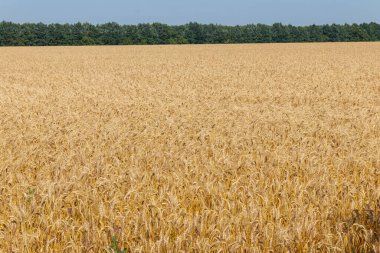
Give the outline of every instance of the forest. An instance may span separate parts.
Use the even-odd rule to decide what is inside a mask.
[[[216,44],[239,43],[279,43],[302,42],[339,42],[362,41],[380,41],[380,24],[375,23],[318,25],[302,26],[285,25],[281,23],[276,23],[272,25],[254,24],[230,26],[215,24],[201,24],[194,22],[183,25],[169,25],[158,23],[131,25],[123,25],[113,22],[95,25],[88,23],[62,24],[27,23],[21,24],[2,21],[0,25],[0,46],[47,46],[70,45],[144,45],[167,44]]]

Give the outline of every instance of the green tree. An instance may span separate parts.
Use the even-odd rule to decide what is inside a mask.
[[[75,45],[115,45],[146,44],[181,44],[228,43],[256,43],[289,42],[352,41],[380,41],[380,24],[375,23],[349,24],[340,25],[336,24],[319,26],[315,25],[307,26],[300,26],[284,25],[280,23],[276,23],[272,25],[255,24],[232,26],[227,26],[215,24],[204,25],[192,22],[184,25],[174,26],[159,23],[132,25],[120,25],[114,22],[100,25],[94,25],[87,23],[63,24],[55,24],[31,23],[19,24],[8,22],[0,22],[0,46],[16,46]]]

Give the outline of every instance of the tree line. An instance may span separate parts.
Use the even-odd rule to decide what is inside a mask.
[[[193,22],[183,25],[168,25],[159,23],[130,25],[121,25],[115,22],[95,25],[89,23],[59,24],[27,23],[21,24],[2,21],[0,25],[0,46],[45,46],[68,45],[136,45],[171,44],[210,44],[233,43],[312,42],[338,42],[361,41],[380,41],[380,24],[375,23],[318,25],[302,26],[285,25],[281,23],[276,23],[272,25],[254,24],[231,26],[212,24],[201,24]]]

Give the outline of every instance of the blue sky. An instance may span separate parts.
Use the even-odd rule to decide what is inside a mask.
[[[342,23],[380,22],[380,0],[195,0],[189,1],[173,0],[55,0],[0,0],[0,20],[18,22],[73,23],[78,21],[82,22],[101,23],[113,21],[123,24],[133,24],[151,22],[160,22],[170,24],[182,24],[192,21],[203,23],[214,23],[231,25],[253,23],[271,24],[275,22],[298,25]]]

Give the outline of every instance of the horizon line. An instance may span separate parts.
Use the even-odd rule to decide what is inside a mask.
[[[29,24],[33,24],[56,25],[74,25],[79,23],[82,24],[88,24],[96,26],[99,25],[112,24],[116,24],[122,26],[134,26],[147,24],[151,25],[154,24],[158,24],[172,26],[182,26],[190,24],[209,25],[226,26],[230,27],[234,27],[252,25],[263,25],[272,26],[275,24],[281,24],[285,26],[303,27],[312,26],[338,25],[351,25],[358,24],[356,25],[367,24],[372,24],[370,23],[380,24],[380,22],[373,21],[363,22],[357,23],[359,22],[351,22],[339,23],[335,22],[331,23],[322,23],[318,24],[316,23],[305,25],[296,25],[289,23],[277,22],[269,23],[271,24],[258,22],[256,23],[248,23],[242,24],[232,25],[217,23],[205,23],[194,21],[190,21],[185,23],[179,24],[171,24],[160,22],[150,22],[128,23],[130,24],[124,23],[120,23],[116,21],[111,21],[96,23],[91,22],[87,21],[65,22],[41,22],[43,21],[35,22],[18,22],[5,20],[1,20],[0,23],[11,23],[20,25]]]

